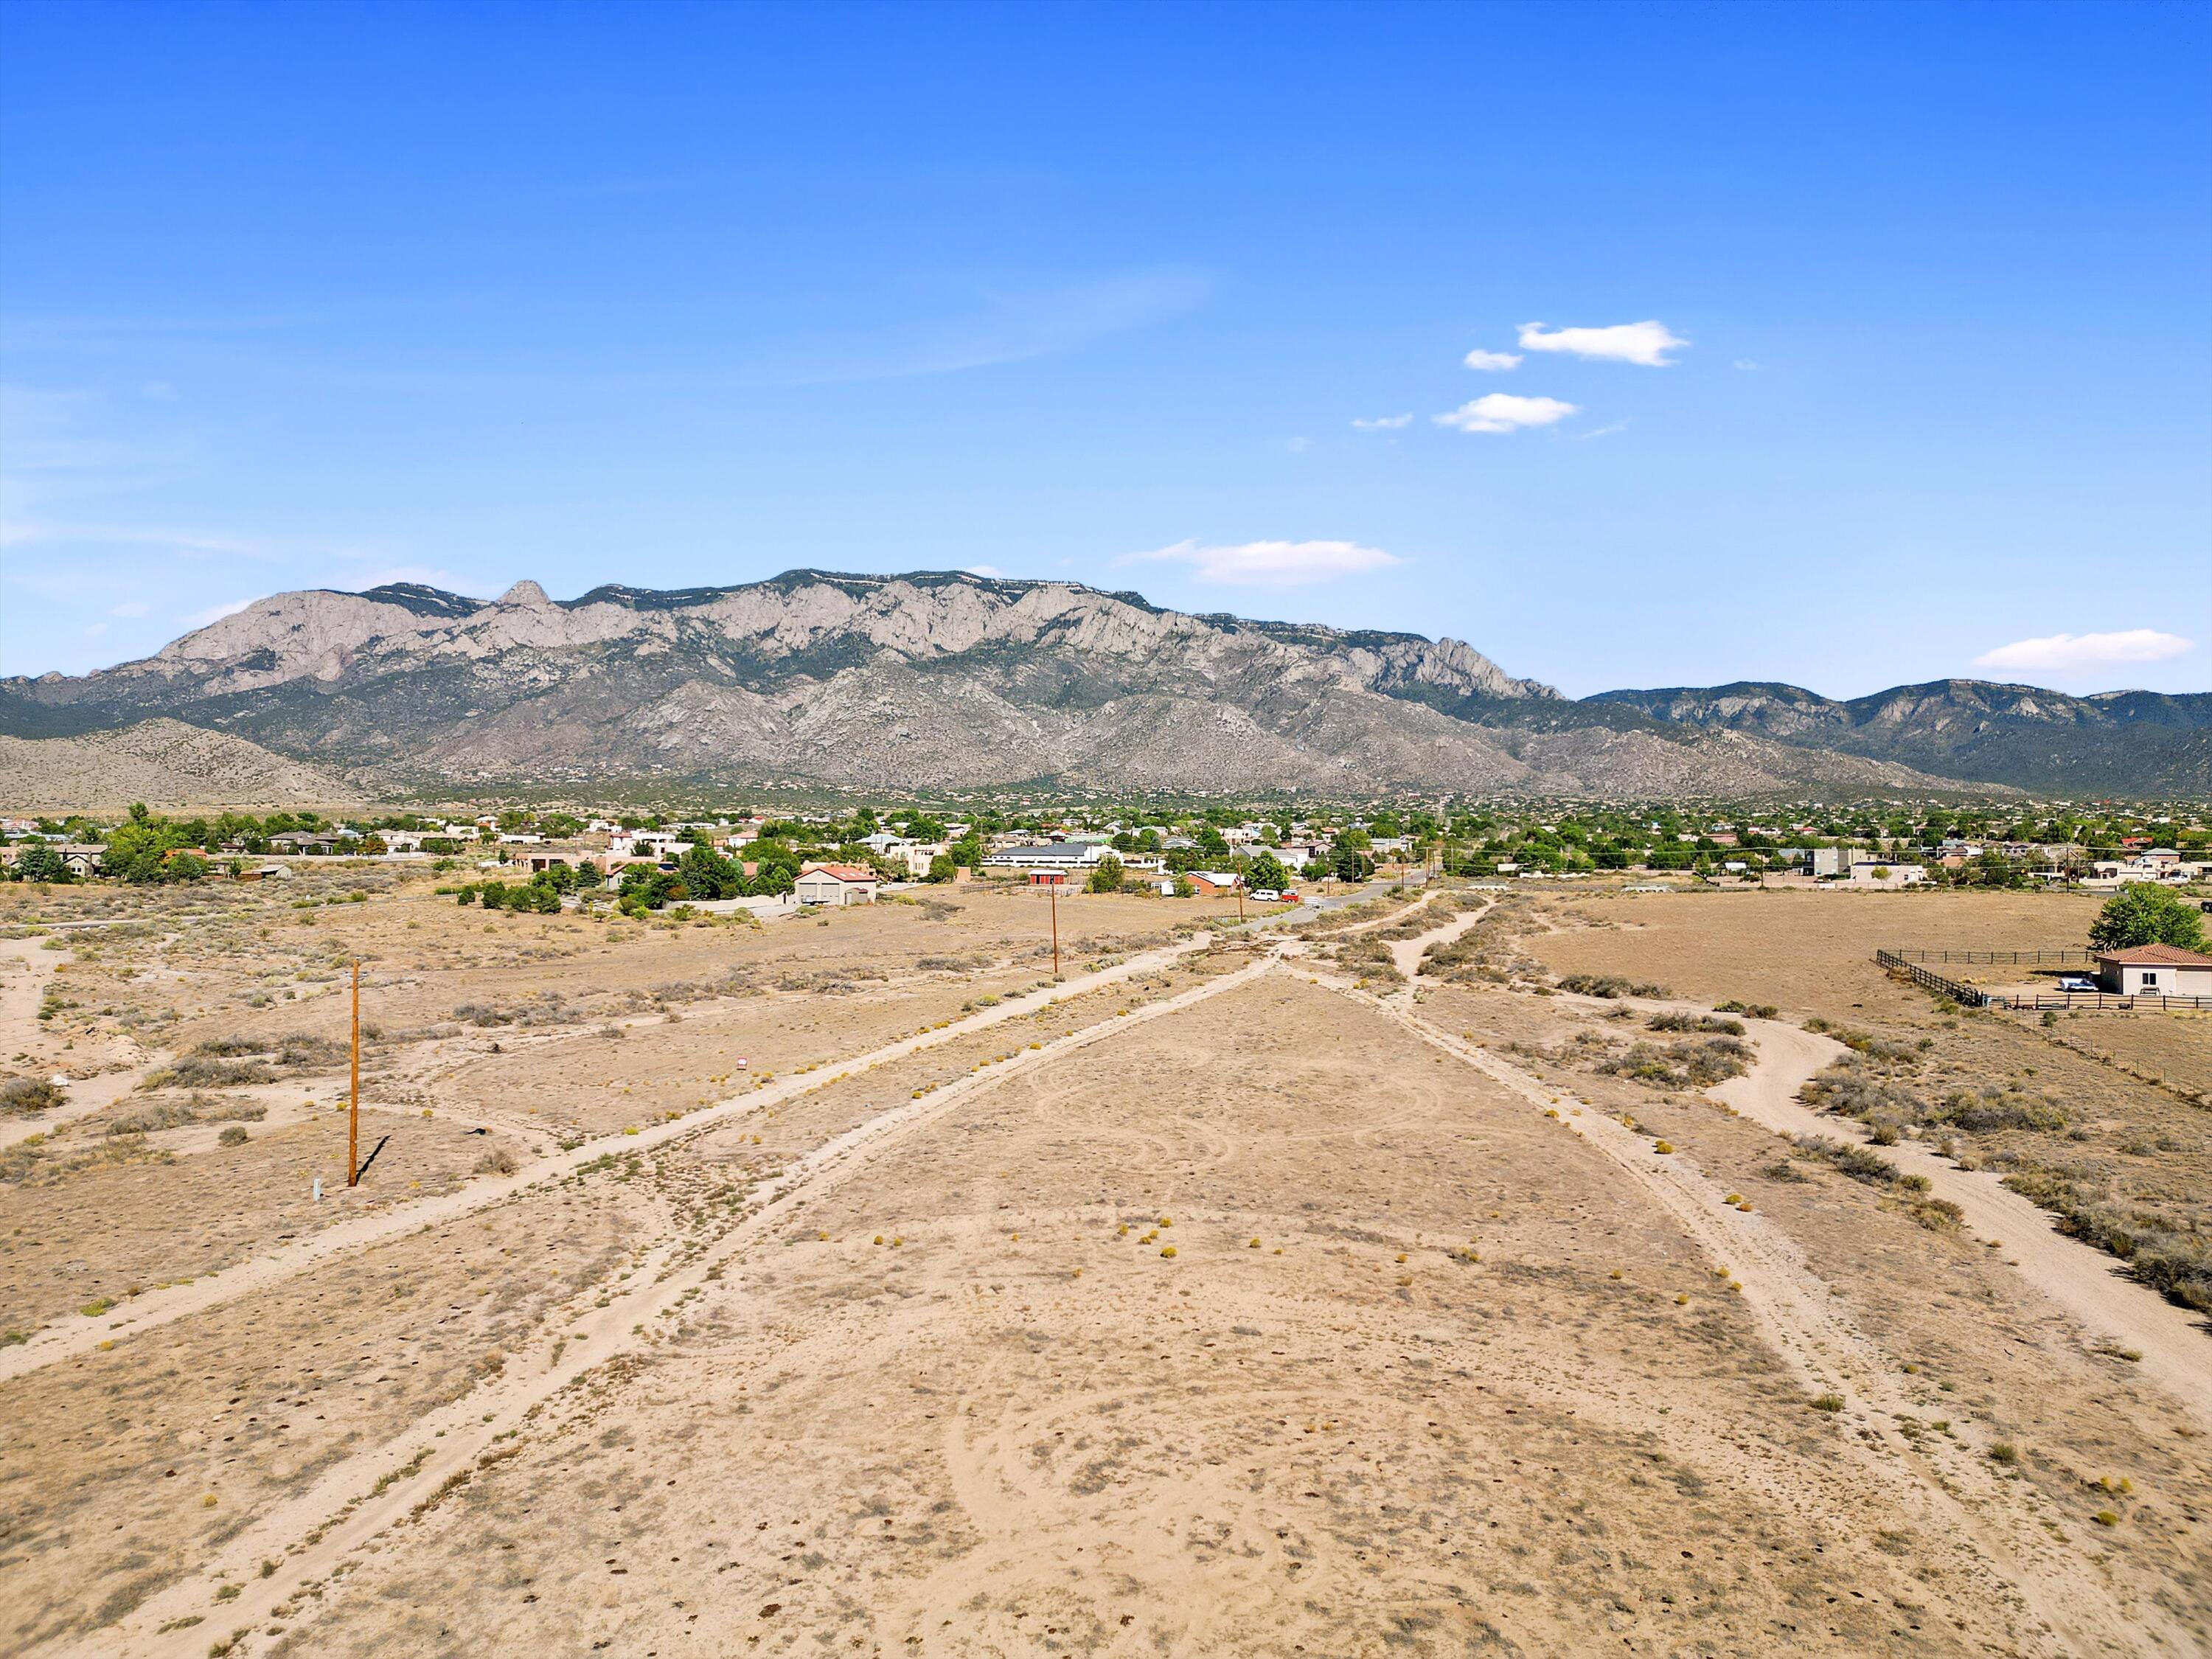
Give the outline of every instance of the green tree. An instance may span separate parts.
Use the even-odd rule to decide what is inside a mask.
[[[70,884],[75,878],[62,855],[50,845],[40,843],[27,848],[13,868],[17,878],[25,881],[58,884]]]
[[[1126,877],[1125,868],[1120,860],[1110,853],[1103,855],[1093,870],[1087,883],[1087,890],[1096,893],[1114,893],[1122,890]]]
[[[2202,951],[2205,945],[2201,913],[2171,890],[2148,884],[2130,883],[2107,901],[2089,929],[2088,943],[2094,950],[2115,950],[2154,944],[2164,944],[2193,951]]]
[[[678,860],[678,874],[690,896],[702,900],[714,900],[739,895],[745,884],[741,867],[706,844],[691,845]]]
[[[930,861],[926,880],[933,884],[943,884],[953,882],[957,877],[958,865],[950,852],[935,854]]]
[[[1263,852],[1253,860],[1246,873],[1248,887],[1255,890],[1271,890],[1279,892],[1288,889],[1292,884],[1291,872],[1273,852]]]
[[[794,857],[791,861],[763,861],[758,863],[755,874],[746,884],[748,892],[754,896],[777,896],[791,893],[794,890],[798,869],[797,861]]]

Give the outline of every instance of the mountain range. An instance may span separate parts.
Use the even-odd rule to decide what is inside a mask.
[[[385,793],[446,793],[652,781],[733,787],[783,779],[836,787],[921,790],[1031,783],[1099,788],[1364,795],[1404,787],[1488,794],[1617,797],[2039,793],[2081,795],[2212,793],[2212,694],[2071,696],[2028,687],[1949,679],[1841,702],[1780,684],[1613,692],[1577,701],[1504,670],[1462,641],[1166,611],[1133,593],[952,572],[874,577],[799,569],[760,582],[672,592],[608,585],[562,602],[526,580],[489,602],[416,584],[278,593],[184,636],[152,657],[85,675],[0,680],[0,734],[66,738],[163,717],[232,736]]]

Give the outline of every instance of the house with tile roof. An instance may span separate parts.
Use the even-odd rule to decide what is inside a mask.
[[[2099,979],[2106,990],[2116,994],[2212,998],[2212,956],[2165,944],[2154,944],[2098,953]]]

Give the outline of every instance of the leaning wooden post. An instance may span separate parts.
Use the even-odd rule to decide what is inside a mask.
[[[1054,977],[1056,983],[1060,980],[1061,972],[1060,946],[1057,931],[1057,889],[1059,883],[1059,872],[1052,872],[1048,882],[1051,906],[1053,955],[1054,969]]]
[[[352,964],[352,1014],[349,1146],[349,1188],[358,1186],[358,1119],[360,1073],[359,963],[356,958]]]

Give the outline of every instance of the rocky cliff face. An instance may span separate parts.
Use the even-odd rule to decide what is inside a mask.
[[[1597,711],[1504,671],[1462,641],[1166,611],[1133,594],[941,572],[881,578],[798,570],[761,583],[666,592],[610,586],[557,603],[526,580],[489,604],[419,586],[280,593],[179,639],[153,657],[85,677],[0,683],[0,728],[23,736],[64,735],[167,714],[392,787],[580,782],[654,776],[742,783],[785,777],[860,787],[948,787],[1048,780],[1105,787],[1360,793],[1401,785],[1483,792],[1658,793],[1926,788],[1941,781],[1876,759],[1841,757],[1730,730],[1709,732],[1624,710]]]

